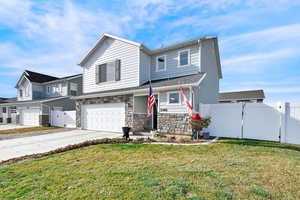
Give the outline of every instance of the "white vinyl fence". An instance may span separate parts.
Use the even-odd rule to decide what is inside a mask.
[[[296,144],[300,144],[300,105],[290,105],[289,103],[273,105],[270,105],[258,103],[233,103],[229,104],[200,104],[200,114],[204,117],[211,117],[212,121],[208,129],[211,135],[220,137],[243,138],[276,141]]]
[[[76,128],[76,111],[68,111],[52,110],[51,113],[51,125],[54,126],[61,127],[72,128]]]

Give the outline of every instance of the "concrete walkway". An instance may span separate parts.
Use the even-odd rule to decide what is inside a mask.
[[[82,142],[90,140],[106,138],[111,138],[122,137],[122,134],[118,133],[102,132],[97,131],[75,130],[70,131],[54,133],[51,134],[20,138],[0,141],[0,161],[6,160],[32,154],[41,153],[47,152],[59,148],[74,144],[82,143]]]
[[[3,124],[5,125],[0,125],[0,130],[7,130],[14,129],[29,128],[34,126],[26,126],[22,125],[8,124]]]

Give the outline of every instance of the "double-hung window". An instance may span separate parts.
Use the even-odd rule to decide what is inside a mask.
[[[97,84],[100,83],[114,81],[120,81],[121,79],[121,61],[119,60],[114,60],[116,61],[106,63],[96,66],[96,82]]]
[[[23,90],[21,88],[19,91],[19,95],[22,99],[23,95]]]
[[[178,52],[178,65],[179,67],[186,66],[190,64],[190,51],[188,48],[187,50],[183,50]]]
[[[181,100],[180,101],[180,96],[179,92],[172,92],[168,93],[168,104],[180,104]]]
[[[78,89],[78,85],[75,83],[70,83],[70,92],[72,96],[76,96],[77,94]]]
[[[163,56],[157,56],[156,59],[156,70],[157,72],[161,71],[165,71],[166,69],[166,55],[161,55]]]

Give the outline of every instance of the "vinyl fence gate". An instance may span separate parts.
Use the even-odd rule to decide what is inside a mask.
[[[200,104],[200,114],[205,117],[211,117],[211,123],[208,129],[211,135],[220,137],[241,138],[264,140],[300,144],[300,104],[294,105],[290,105],[289,103],[268,105],[261,103],[231,103],[227,104]]]
[[[61,127],[72,128],[76,128],[76,111],[66,111],[56,110],[52,110],[51,113],[51,125],[54,126]]]

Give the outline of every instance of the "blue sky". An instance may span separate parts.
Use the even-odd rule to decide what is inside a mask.
[[[283,101],[300,102],[300,0],[294,0],[262,0],[220,0],[216,1],[206,0],[126,0],[114,0],[110,1],[84,0],[80,1],[62,0],[35,1],[31,0],[0,0],[0,96],[10,97],[15,96],[16,92],[14,86],[22,71],[27,69],[57,76],[69,75],[83,72],[77,64],[84,54],[104,32],[116,35],[142,43],[152,49],[204,35],[218,35],[223,74],[224,78],[220,82],[222,91],[246,90],[251,89],[264,89],[269,102]]]

